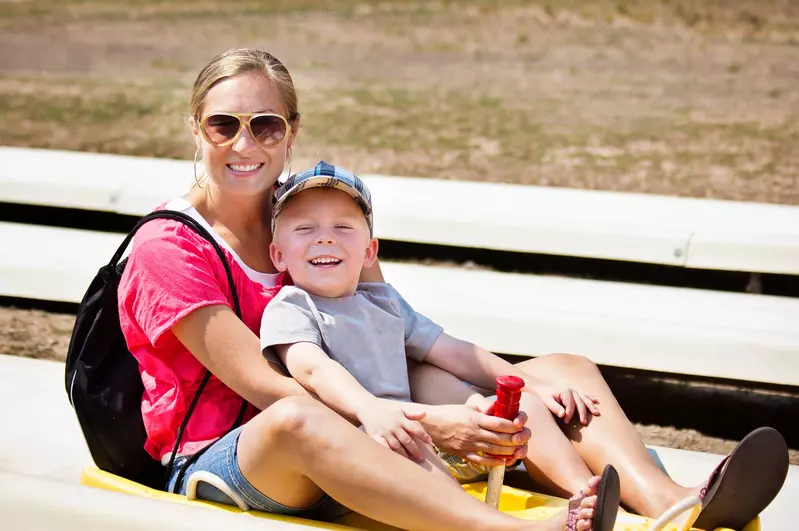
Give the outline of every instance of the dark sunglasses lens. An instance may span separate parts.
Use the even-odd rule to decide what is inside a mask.
[[[203,130],[207,141],[212,144],[219,145],[229,141],[235,137],[239,130],[240,126],[240,120],[234,116],[224,115],[211,115],[205,120]]]
[[[250,122],[251,131],[256,140],[263,145],[268,146],[274,146],[280,144],[286,136],[287,132],[286,122],[278,116],[254,116]]]

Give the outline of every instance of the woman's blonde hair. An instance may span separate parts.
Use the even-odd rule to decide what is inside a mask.
[[[294,126],[299,118],[297,97],[293,81],[286,67],[275,57],[269,53],[262,50],[251,48],[239,48],[225,51],[213,58],[200,72],[194,84],[190,102],[190,113],[195,120],[200,121],[202,112],[207,94],[218,82],[248,71],[260,71],[280,90],[287,113],[286,119]]]

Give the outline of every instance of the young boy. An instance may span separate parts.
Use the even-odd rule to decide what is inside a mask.
[[[433,364],[478,387],[493,389],[496,376],[507,374],[523,376],[508,362],[472,344],[447,335],[439,325],[415,311],[391,285],[383,283],[358,283],[362,269],[371,266],[377,258],[378,244],[372,233],[372,205],[369,191],[358,176],[321,161],[314,169],[291,177],[275,194],[273,211],[271,257],[278,271],[289,273],[294,285],[283,288],[268,305],[262,317],[261,348],[268,359],[285,367],[292,376],[330,407],[362,428],[367,434],[396,452],[425,463],[425,467],[446,470],[460,480],[471,480],[483,471],[442,455],[449,467],[445,466],[429,445],[430,439],[418,421],[425,415],[422,408],[411,403],[406,357]],[[476,394],[474,400],[486,408],[485,399]]]

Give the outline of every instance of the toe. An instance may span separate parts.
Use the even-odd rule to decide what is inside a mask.
[[[593,508],[596,506],[597,500],[598,499],[596,495],[592,495],[594,496],[589,496],[582,499],[580,504],[581,508]]]

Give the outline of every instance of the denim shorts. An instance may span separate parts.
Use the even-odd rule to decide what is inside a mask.
[[[206,471],[218,476],[230,489],[241,497],[251,509],[270,513],[322,520],[329,520],[349,512],[346,508],[325,494],[319,501],[308,507],[302,508],[288,507],[269,498],[256,489],[244,476],[239,467],[237,456],[237,445],[243,425],[224,436],[214,443],[195,461],[188,466],[178,491],[182,495],[186,494],[188,478],[195,472]],[[197,499],[235,506],[235,501],[215,487],[205,482],[200,482],[197,487]],[[191,456],[180,456],[175,459],[174,468],[168,482],[168,490],[172,492],[180,471]]]

